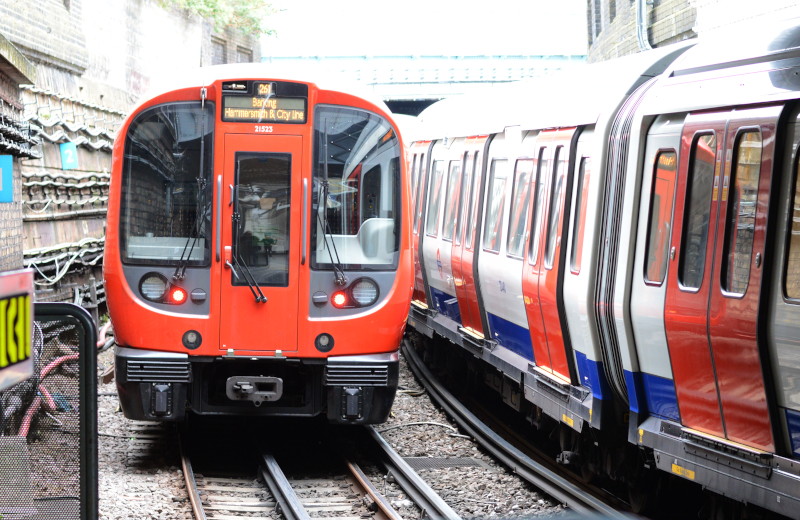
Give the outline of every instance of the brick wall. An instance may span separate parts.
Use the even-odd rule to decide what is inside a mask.
[[[74,300],[87,284],[100,282],[111,154],[111,142],[123,118],[145,93],[161,81],[212,63],[212,37],[225,43],[226,52],[219,60],[226,62],[240,62],[240,55],[251,53],[253,61],[260,61],[259,41],[230,29],[218,35],[205,20],[179,9],[164,9],[154,0],[41,0],[17,2],[0,2],[0,36],[5,36],[31,63],[35,84],[22,89],[21,97],[17,84],[0,85],[0,98],[7,89],[10,97],[17,100],[21,118],[32,122],[41,141],[36,150],[36,158],[15,162],[16,202],[0,205],[0,269],[34,266],[49,285],[41,285],[36,293],[39,300]],[[59,146],[67,142],[77,145],[78,168],[63,171]],[[65,259],[73,263],[62,275]]]
[[[752,23],[775,16],[787,18],[799,14],[797,0],[761,0],[757,3],[750,0],[648,0],[647,5],[647,31],[649,44],[655,48],[727,29],[738,24]],[[589,40],[588,62],[595,62],[640,52],[637,36],[636,11],[639,0],[587,0],[587,17]]]

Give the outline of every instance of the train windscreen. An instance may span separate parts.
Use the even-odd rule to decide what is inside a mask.
[[[157,106],[144,111],[131,122],[125,140],[120,228],[122,258],[124,262],[134,264],[169,264],[206,265],[210,262],[212,185],[211,181],[214,116],[212,104],[207,102],[204,109],[197,103],[171,103]]]
[[[314,153],[312,249],[312,267],[316,269],[331,269],[338,268],[368,270],[396,269],[398,263],[400,190],[400,151],[398,138],[391,125],[384,118],[366,111],[342,107],[318,106],[315,113],[314,136]]]

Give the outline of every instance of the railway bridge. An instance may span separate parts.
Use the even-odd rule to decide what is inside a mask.
[[[519,80],[545,76],[549,73],[583,64],[586,59],[586,55],[424,55],[348,56],[264,56],[262,61],[288,71],[315,71],[321,74],[337,74],[366,86],[383,99],[395,113],[415,115],[432,103],[445,97],[464,94],[478,90],[490,91],[491,86]]]

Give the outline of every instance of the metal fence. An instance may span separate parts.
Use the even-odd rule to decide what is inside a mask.
[[[34,376],[0,394],[0,520],[96,520],[98,515],[96,343],[97,334],[95,324],[88,312],[77,305],[61,303],[36,303],[34,307],[33,342],[35,361]]]

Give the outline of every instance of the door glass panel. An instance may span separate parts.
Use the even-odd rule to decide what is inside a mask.
[[[475,228],[475,224],[477,220],[478,195],[477,194],[479,191],[475,181],[470,182],[469,191],[469,210],[466,218],[465,235],[466,235],[465,242],[466,247],[471,250],[473,243],[473,237]],[[471,169],[468,165],[466,169],[476,173],[476,181],[481,178],[477,174],[480,163],[479,160],[479,154],[476,152]]]
[[[545,255],[545,268],[550,269],[553,265],[555,252],[557,241],[559,237],[558,228],[563,201],[562,192],[564,188],[565,176],[565,171],[567,163],[567,158],[561,156],[564,147],[557,147],[554,160],[555,167],[553,174],[553,179],[555,187],[551,192],[550,207]]]
[[[491,168],[485,223],[483,238],[483,248],[495,252],[499,252],[502,233],[501,228],[502,224],[505,199],[505,190],[507,177],[505,169],[507,160],[493,160]]]
[[[468,208],[470,197],[472,182],[472,164],[469,160],[468,155],[465,153],[463,158],[464,170],[461,184],[459,190],[459,207],[457,211],[455,236],[454,241],[456,245],[460,245],[463,238],[463,232],[465,219],[464,215]]]
[[[289,252],[291,156],[287,154],[276,154],[252,152],[237,152],[236,157],[236,176],[237,180],[234,213],[234,247],[241,269],[248,269],[257,285],[274,286],[288,286],[288,258]],[[232,272],[232,284],[237,285],[247,285],[244,273]]]
[[[645,280],[650,283],[659,284],[663,282],[668,264],[668,254],[670,242],[670,231],[672,224],[674,197],[674,188],[676,171],[677,155],[675,151],[659,152],[655,162],[655,169],[652,187],[646,249]]]
[[[431,236],[438,236],[438,222],[439,210],[441,199],[441,189],[444,176],[444,161],[434,161],[433,172],[433,177],[430,186],[429,194],[428,198],[429,202],[428,212],[426,218],[425,233]]]
[[[418,156],[420,157],[415,156],[415,173],[416,183],[413,190],[414,198],[413,202],[414,208],[414,218],[413,229],[414,233],[418,232],[420,222],[423,208],[423,204],[420,202],[423,200],[422,193],[423,179],[424,181],[426,175],[425,166],[426,165],[425,161],[426,157],[424,153]]]
[[[800,160],[796,163],[795,182],[795,189],[793,199],[793,205],[790,213],[791,223],[788,250],[787,268],[785,280],[785,293],[788,298],[800,299]]]
[[[686,197],[686,213],[683,232],[683,243],[680,257],[679,270],[679,281],[686,288],[699,288],[703,279],[706,255],[710,210],[714,179],[716,144],[716,138],[714,134],[703,134],[695,138],[691,153],[691,158]]]
[[[724,290],[737,294],[745,294],[749,280],[755,224],[756,209],[762,152],[762,139],[759,130],[742,132],[738,137],[734,154],[735,162],[731,170],[733,177],[730,182],[731,189],[727,193],[728,205],[722,273],[722,286]]]
[[[532,218],[531,231],[532,235],[528,255],[530,265],[536,265],[538,259],[538,255],[541,236],[540,227],[540,223],[543,217],[543,212],[544,208],[543,199],[545,192],[546,174],[549,168],[549,159],[546,146],[539,149],[534,200],[534,205],[532,213]]]
[[[529,193],[530,185],[530,179],[533,168],[533,160],[529,159],[517,161],[515,175],[512,198],[511,217],[509,228],[507,255],[521,258],[524,246],[527,218],[527,214],[530,201]]]
[[[582,156],[580,164],[578,178],[578,184],[576,192],[576,208],[578,213],[575,215],[572,234],[571,252],[570,261],[571,272],[579,275],[581,267],[584,235],[586,224],[588,197],[588,191],[590,186],[591,170],[591,158]]]
[[[459,205],[459,201],[457,189],[461,172],[461,166],[460,161],[450,161],[446,196],[445,201],[445,208],[442,235],[443,240],[452,241],[455,228],[457,209]]]

